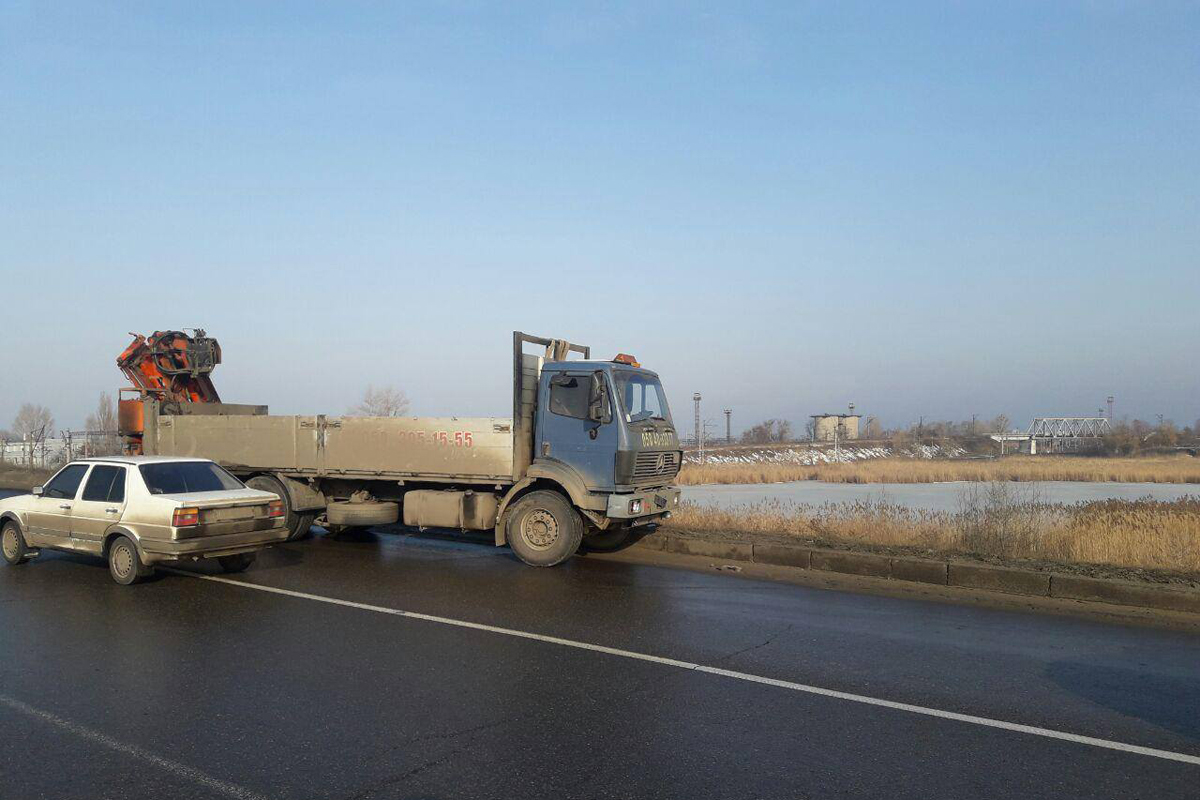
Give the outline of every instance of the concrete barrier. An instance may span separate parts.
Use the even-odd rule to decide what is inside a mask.
[[[891,570],[890,576],[892,579],[941,585],[948,585],[948,566],[947,562],[910,558],[892,558],[890,562]]]
[[[701,556],[736,561],[753,561],[752,545],[748,543],[724,542],[719,541],[668,537],[665,546],[665,551],[687,555]]]
[[[1069,599],[1146,607],[1164,610],[1200,613],[1200,592],[1184,589],[1078,576],[1054,574],[1051,583],[1051,596]]]
[[[757,563],[795,567],[806,569],[810,568],[811,549],[784,545],[762,544],[754,544],[753,549],[753,560]]]
[[[890,559],[886,556],[874,554],[831,550],[811,550],[810,569],[865,576],[890,577]]]
[[[948,563],[948,585],[1035,596],[1048,596],[1050,592],[1050,574],[1024,570],[953,562]]]
[[[779,544],[755,544],[683,537],[654,533],[634,545],[639,548],[732,561],[738,561],[991,591],[1020,595],[1057,598],[1200,614],[1200,591],[1193,589],[1069,575],[980,564],[905,557],[891,557],[878,554]]]

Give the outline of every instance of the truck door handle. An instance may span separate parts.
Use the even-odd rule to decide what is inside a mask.
[[[71,504],[60,504],[59,508],[64,510],[68,510],[72,508]]]
[[[107,513],[118,513],[119,509],[117,508],[111,507],[105,509],[106,514]]]

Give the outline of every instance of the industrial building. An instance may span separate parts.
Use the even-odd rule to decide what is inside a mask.
[[[812,415],[812,439],[816,442],[827,442],[853,440],[859,438],[859,423],[862,415],[851,413],[847,414],[828,414]]]

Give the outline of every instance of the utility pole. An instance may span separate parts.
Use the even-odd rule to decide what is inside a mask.
[[[975,438],[976,432],[976,426],[977,414],[972,414],[971,423],[971,436]]]
[[[702,464],[704,459],[702,433],[700,412],[701,396],[700,392],[695,392],[693,396],[694,404],[694,419],[696,444],[698,452],[698,459]]]
[[[726,441],[727,445],[732,444],[731,427],[731,418],[732,410],[727,408],[723,410],[726,420]]]

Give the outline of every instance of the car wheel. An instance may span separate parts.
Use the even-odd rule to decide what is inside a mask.
[[[533,491],[520,498],[506,514],[506,537],[513,552],[525,563],[535,566],[554,566],[570,558],[579,548],[582,538],[583,524],[579,515],[566,499],[555,491]]]
[[[7,521],[0,532],[0,551],[3,555],[4,560],[10,565],[18,565],[28,560],[28,549],[20,529],[15,522]]]
[[[132,540],[125,536],[119,536],[110,544],[108,552],[108,563],[111,576],[120,585],[131,585],[142,579],[148,572],[145,566],[142,562],[136,546]]]
[[[283,501],[285,509],[286,525],[288,532],[288,542],[303,538],[308,534],[316,515],[310,512],[297,512],[292,509],[290,496],[280,481],[272,475],[256,475],[245,482],[249,488],[273,493]]]
[[[227,573],[237,573],[245,571],[255,561],[256,553],[241,553],[227,556],[218,557],[217,560],[222,570]]]

